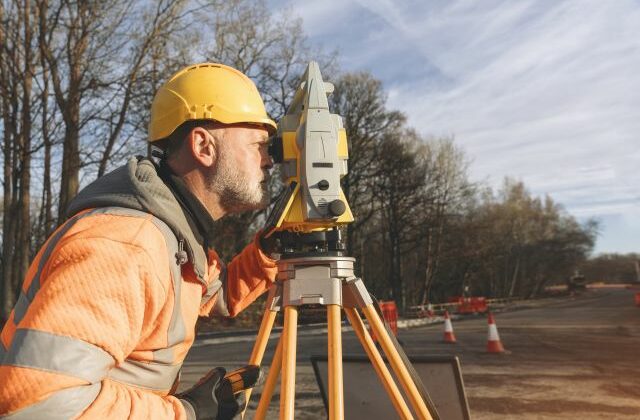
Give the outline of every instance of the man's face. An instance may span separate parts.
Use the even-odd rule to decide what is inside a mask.
[[[239,212],[264,208],[269,203],[268,182],[270,177],[269,169],[274,165],[268,153],[268,133],[266,129],[257,126],[245,125],[225,126],[220,135],[215,136],[217,155],[217,160],[209,181],[209,187],[219,195],[221,204],[228,212]]]

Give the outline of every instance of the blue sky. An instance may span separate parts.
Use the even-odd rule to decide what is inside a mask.
[[[451,0],[340,0],[306,1],[270,0],[273,11],[287,7],[303,19],[305,31],[313,45],[340,51],[340,67],[345,70],[367,70],[383,81],[389,96],[388,107],[406,112],[410,125],[426,136],[453,135],[472,161],[471,177],[497,187],[507,175],[522,180],[535,195],[549,194],[580,220],[595,217],[603,224],[595,252],[640,252],[640,0],[620,0],[459,1]]]

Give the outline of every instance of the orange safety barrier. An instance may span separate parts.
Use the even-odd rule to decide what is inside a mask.
[[[396,307],[395,301],[380,301],[379,304],[384,320],[389,326],[394,335],[397,337],[398,332],[398,328],[397,324],[398,316],[397,305]],[[372,329],[369,328],[371,336],[374,341],[378,341]]]
[[[384,319],[389,325],[395,336],[397,336],[398,330],[397,324],[398,316],[397,305],[396,307],[395,301],[381,301],[380,305]]]
[[[462,314],[484,313],[488,311],[487,301],[485,297],[462,297],[461,296],[448,298],[450,303],[457,303],[457,313]]]

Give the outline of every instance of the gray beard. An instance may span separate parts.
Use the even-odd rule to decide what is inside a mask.
[[[268,185],[268,173],[265,177],[265,182],[257,182],[251,183],[244,174],[230,164],[230,160],[226,158],[223,151],[219,157],[218,164],[208,183],[211,190],[219,196],[221,206],[228,212],[233,213],[251,210],[256,210],[264,208],[269,204]]]

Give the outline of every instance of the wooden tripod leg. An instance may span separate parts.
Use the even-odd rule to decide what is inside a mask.
[[[329,392],[329,420],[344,420],[343,379],[342,365],[341,314],[341,305],[327,305],[328,335],[328,370]]]
[[[257,337],[249,361],[249,365],[260,365],[262,361],[268,342],[274,323],[278,311],[265,310]]]
[[[387,357],[391,366],[409,399],[414,410],[420,419],[433,420],[429,411],[409,373],[400,356],[392,343],[390,338],[378,314],[371,303],[362,308],[365,315]]]
[[[255,415],[255,420],[264,420],[266,416],[281,370],[282,362],[282,335],[276,349],[269,371]]]
[[[277,311],[266,309],[263,315],[259,331],[249,361],[248,365],[261,365],[262,361],[268,342],[274,323],[277,313]],[[241,416],[244,420],[244,414],[249,403],[252,391],[252,387],[245,391],[245,407]]]
[[[280,401],[280,420],[294,420],[295,390],[296,358],[297,332],[297,322],[298,314],[297,307],[293,306],[286,306],[284,310],[284,325],[282,339],[282,371]]]
[[[375,345],[360,316],[356,309],[350,308],[344,308],[346,314],[359,340],[363,346],[378,376],[398,414],[402,420],[412,420],[413,417],[402,395]]]

